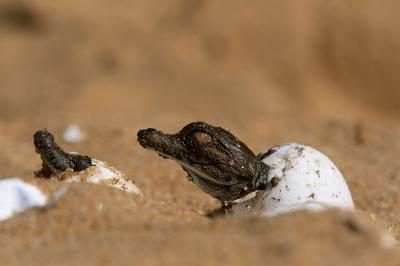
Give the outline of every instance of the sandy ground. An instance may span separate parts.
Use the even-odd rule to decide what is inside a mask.
[[[0,265],[349,265],[400,265],[399,247],[391,247],[385,231],[400,240],[400,126],[400,77],[397,72],[400,61],[400,21],[396,12],[400,6],[396,1],[386,1],[384,6],[372,1],[355,2],[306,0],[301,6],[294,1],[244,1],[177,0],[151,4],[147,1],[69,0],[1,1],[0,6],[0,176],[29,176],[40,167],[40,160],[34,151],[32,136],[36,129],[45,128],[53,132],[64,148],[110,162],[123,171],[141,187],[145,197],[141,198],[101,186],[71,184],[67,193],[55,206],[42,210],[32,210],[0,224]],[[174,133],[187,123],[199,120],[226,127],[243,140],[257,153],[277,144],[288,142],[300,142],[317,148],[329,156],[343,172],[351,189],[358,211],[354,216],[332,211],[320,214],[297,213],[270,219],[211,219],[206,214],[218,208],[219,204],[185,179],[185,174],[177,165],[141,148],[136,141],[136,131],[150,126]],[[71,123],[77,123],[89,134],[86,141],[73,145],[62,142],[62,132]],[[49,191],[62,185],[57,181],[31,180]]]

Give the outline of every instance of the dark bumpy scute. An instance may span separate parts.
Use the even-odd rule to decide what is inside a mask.
[[[77,154],[68,154],[69,157],[72,162],[74,171],[83,171],[90,167],[91,166],[93,166],[92,161],[92,160],[89,156],[85,156]]]
[[[39,130],[34,135],[34,143],[36,151],[41,156],[42,162],[42,169],[34,174],[37,176],[42,177],[50,177],[57,173],[66,171],[67,169],[71,169],[74,171],[83,171],[92,166],[92,159],[89,157],[76,154],[70,154],[63,151],[57,144],[54,139],[53,135],[46,130]]]
[[[222,201],[231,201],[242,197],[256,190],[265,189],[269,167],[263,163],[257,157],[246,145],[232,134],[223,128],[217,127],[201,122],[195,122],[184,127],[181,131],[176,134],[165,134],[160,131],[153,129],[142,130],[138,132],[138,141],[145,148],[151,149],[157,152],[162,156],[177,161],[189,175],[188,179],[197,185],[204,191],[214,197]]]

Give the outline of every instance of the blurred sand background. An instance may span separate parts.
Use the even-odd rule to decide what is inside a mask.
[[[293,1],[246,1],[174,0],[157,2],[118,0],[55,1],[47,0],[24,1],[0,0],[0,176],[30,176],[41,164],[33,149],[32,134],[41,127],[55,133],[62,146],[112,163],[122,170],[142,188],[146,198],[141,199],[107,188],[85,185],[74,185],[56,207],[43,211],[31,211],[0,224],[0,265],[252,265],[400,265],[399,249],[387,249],[381,235],[383,228],[400,240],[400,129],[398,124],[400,120],[400,20],[397,13],[400,5],[397,1],[329,1],[315,0]],[[136,131],[150,126],[174,133],[189,122],[199,120],[226,127],[247,143],[257,153],[277,144],[288,142],[299,142],[316,147],[333,159],[346,176],[359,212],[354,218],[333,212],[316,215],[301,213],[270,219],[210,219],[205,215],[219,204],[186,181],[184,172],[176,165],[142,149],[136,142]],[[87,141],[74,145],[62,142],[62,133],[70,123],[78,124],[89,136]],[[47,187],[59,186],[58,182],[36,181]]]

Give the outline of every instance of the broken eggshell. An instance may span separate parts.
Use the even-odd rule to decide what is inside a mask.
[[[294,143],[274,147],[260,156],[263,162],[271,167],[268,174],[268,185],[265,191],[256,191],[250,194],[245,197],[232,202],[231,208],[227,210],[227,215],[240,216],[254,214],[270,217],[286,213],[303,210],[316,212],[331,208],[337,208],[349,211],[354,211],[354,205],[351,194],[344,178],[341,173],[331,160],[320,152],[310,147]]]
[[[34,139],[35,151],[39,154],[42,161],[42,168],[34,173],[37,178],[52,178],[69,182],[81,182],[107,185],[127,192],[141,195],[141,192],[132,180],[127,179],[123,173],[110,165],[104,162],[90,158],[89,156],[81,155],[75,152],[66,153],[56,142],[54,136],[46,130],[38,130],[33,137]]]
[[[19,213],[23,212],[28,209],[36,207],[43,207],[47,205],[48,201],[48,196],[44,193],[37,187],[22,180],[18,178],[7,178],[3,179],[0,179],[0,221],[8,219]]]
[[[76,143],[84,141],[87,137],[86,133],[82,131],[80,127],[79,126],[75,124],[70,124],[72,125],[69,125],[63,134],[63,139],[68,143]]]
[[[81,182],[86,183],[101,184],[110,186],[114,188],[122,190],[126,192],[135,194],[142,195],[142,193],[132,180],[126,178],[126,176],[119,170],[115,168],[111,165],[105,162],[96,159],[92,159],[92,166],[83,171],[76,172],[69,170],[57,174],[52,177],[69,182]]]

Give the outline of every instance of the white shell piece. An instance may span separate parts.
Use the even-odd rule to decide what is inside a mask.
[[[330,208],[337,208],[349,211],[354,211],[354,205],[351,194],[344,178],[341,173],[331,160],[315,149],[300,144],[293,143],[282,145],[271,149],[268,155],[262,161],[271,167],[268,177],[268,188],[264,191],[257,192],[253,198],[234,205],[228,213],[237,216],[252,213],[270,217],[294,211],[305,210],[317,212]],[[273,187],[270,182],[273,178],[279,182]]]
[[[70,125],[69,125],[63,135],[63,138],[66,142],[71,143],[76,143],[84,141],[86,138],[86,133],[84,133],[78,125],[72,124]]]
[[[113,167],[101,161],[94,159],[92,159],[93,166],[84,171],[78,173],[74,173],[69,176],[65,179],[68,182],[84,182],[98,184],[103,184],[131,193],[142,195],[142,193],[139,188],[135,185],[133,181],[126,178],[120,171]]]
[[[20,179],[16,178],[9,178],[5,179],[0,179],[0,221],[10,218],[17,214],[34,207],[42,207],[47,204],[48,198],[44,193],[35,186],[25,182]]]

